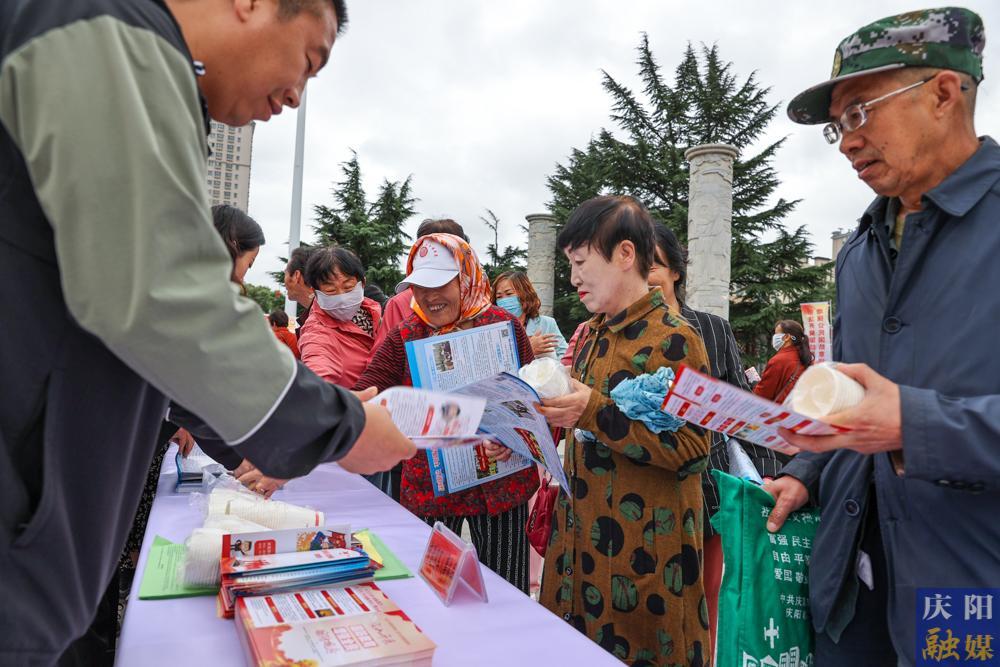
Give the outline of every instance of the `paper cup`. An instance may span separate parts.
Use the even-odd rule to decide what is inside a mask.
[[[808,368],[801,376],[794,388],[791,397],[791,406],[795,411],[812,418],[818,418],[839,412],[858,405],[863,399],[865,392],[863,386],[836,369],[832,364],[818,364]]]
[[[559,397],[570,393],[571,389],[568,374],[565,367],[557,360],[546,357],[542,357],[521,368],[518,372],[519,377],[533,388],[540,398],[546,399]]]

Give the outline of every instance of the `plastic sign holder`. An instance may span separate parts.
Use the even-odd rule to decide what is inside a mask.
[[[463,588],[481,602],[489,602],[477,554],[475,547],[464,540],[438,521],[434,525],[420,564],[419,575],[439,597],[445,606],[450,606],[459,588]]]

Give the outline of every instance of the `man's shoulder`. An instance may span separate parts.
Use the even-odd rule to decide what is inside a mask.
[[[164,3],[159,0],[50,0],[25,0],[11,3],[0,3],[0,57],[5,57],[31,41],[73,24],[89,21],[96,30],[100,19],[110,18],[131,27],[149,30],[161,37],[180,50],[187,52],[187,48],[178,25]]]

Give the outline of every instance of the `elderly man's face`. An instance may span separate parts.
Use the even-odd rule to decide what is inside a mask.
[[[922,86],[879,103],[869,109],[867,122],[857,130],[844,132],[839,149],[849,159],[859,178],[878,194],[891,197],[898,196],[913,184],[922,180],[932,167],[935,159],[933,135],[936,121],[930,112],[931,106],[924,97],[928,91]],[[883,73],[851,79],[837,85],[833,90],[830,108],[831,118],[838,119],[845,109],[852,105],[868,102],[912,82],[893,73]]]

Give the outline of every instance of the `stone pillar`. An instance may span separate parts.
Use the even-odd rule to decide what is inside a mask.
[[[529,234],[527,262],[527,274],[539,296],[541,303],[540,314],[552,316],[552,312],[554,296],[554,277],[557,230],[557,221],[555,217],[547,213],[541,214],[530,214],[526,216]]]
[[[694,309],[718,315],[727,319],[729,315],[732,239],[733,163],[739,152],[733,146],[722,144],[706,144],[688,149],[684,154],[690,166],[689,187],[687,303]]]

